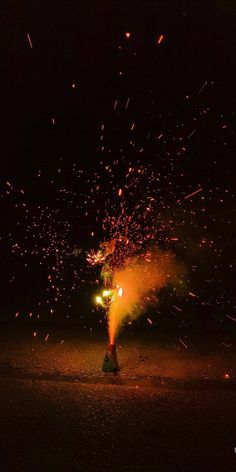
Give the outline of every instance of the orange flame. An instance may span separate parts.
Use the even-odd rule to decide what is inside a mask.
[[[131,258],[127,260],[124,268],[119,270],[114,274],[113,281],[114,286],[123,288],[118,290],[117,295],[113,299],[110,306],[108,316],[110,344],[113,344],[118,333],[123,323],[127,320],[133,320],[137,318],[141,312],[141,309],[154,298],[156,292],[169,283],[174,283],[182,272],[182,269],[176,261],[172,253],[168,252],[164,253],[159,250],[144,255]]]

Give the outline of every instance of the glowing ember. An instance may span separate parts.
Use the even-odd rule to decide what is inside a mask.
[[[160,35],[157,41],[158,45],[161,44],[162,40],[163,42],[164,37],[163,33],[162,35]]]
[[[103,305],[101,304],[103,304],[102,297],[100,296],[96,296],[96,300],[95,298],[97,304]]]
[[[96,252],[93,250],[91,250],[87,255],[86,260],[87,258],[88,263],[92,265],[101,264],[105,261],[105,257],[101,250],[99,250]]]
[[[31,34],[27,33],[27,38],[31,49],[33,49],[33,46],[30,35]]]

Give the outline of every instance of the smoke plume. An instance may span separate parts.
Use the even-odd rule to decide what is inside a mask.
[[[113,287],[117,288],[116,294],[111,303],[108,316],[110,344],[113,344],[115,339],[124,322],[128,320],[133,320],[137,318],[146,305],[154,301],[159,290],[167,284],[174,284],[183,272],[183,268],[178,264],[173,254],[169,252],[163,252],[159,250],[129,258],[122,269],[115,271],[113,278]]]

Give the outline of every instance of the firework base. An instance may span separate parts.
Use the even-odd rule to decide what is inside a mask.
[[[119,371],[119,366],[117,358],[116,348],[115,344],[108,344],[107,350],[105,355],[102,367],[102,371],[105,372],[115,372]]]

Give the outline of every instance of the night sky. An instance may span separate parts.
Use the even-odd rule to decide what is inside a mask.
[[[115,235],[103,223],[108,214],[118,216],[117,189],[125,188],[126,209],[128,213],[140,201],[139,212],[143,212],[145,201],[155,195],[149,223],[155,230],[155,242],[163,249],[170,249],[186,268],[186,293],[180,296],[165,292],[158,306],[150,308],[155,330],[158,309],[158,324],[162,327],[232,329],[236,326],[235,269],[235,125],[235,99],[236,7],[233,1],[198,2],[184,1],[69,1],[63,2],[13,2],[1,12],[1,108],[1,177],[0,188],[2,216],[0,240],[2,297],[1,310],[3,319],[46,319],[51,316],[79,319],[85,324],[102,318],[93,305],[92,295],[99,278],[99,270],[87,267],[86,252],[98,248],[100,242]],[[146,249],[148,231],[144,222],[139,229],[139,235]],[[133,178],[127,181],[127,172],[131,167]],[[198,190],[192,198],[185,197]],[[145,314],[141,323],[147,324]]]

